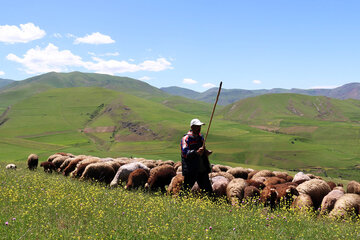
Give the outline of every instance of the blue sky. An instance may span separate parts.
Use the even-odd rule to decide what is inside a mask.
[[[289,1],[254,0],[250,1],[185,1],[136,1],[83,0],[41,1],[1,1],[0,34],[0,78],[19,80],[50,71],[65,72],[77,71],[105,73],[120,76],[126,76],[142,80],[156,87],[178,86],[200,91],[216,86],[223,80],[223,88],[251,89],[336,87],[351,82],[359,82],[360,70],[360,1],[331,1],[333,0]]]

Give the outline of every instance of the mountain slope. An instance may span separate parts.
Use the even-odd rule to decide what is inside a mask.
[[[312,96],[324,96],[339,99],[356,99],[360,100],[360,83],[351,83],[332,89],[298,89],[294,88],[292,89],[288,89],[276,88],[267,90],[267,89],[254,90],[236,89],[222,89],[221,94],[219,101],[219,105],[227,105],[236,102],[236,101],[250,97],[253,97],[266,94],[283,93],[290,93],[307,95]],[[194,95],[184,94],[187,92],[186,89],[182,89],[175,94],[176,95],[187,97],[201,101],[213,103],[216,97],[217,92],[217,88],[213,88],[204,92]],[[167,91],[165,88],[164,91],[168,93],[173,94],[174,91]]]
[[[0,77],[0,89],[14,82],[14,80],[6,79],[1,79]]]
[[[200,94],[200,93],[189,89],[174,86],[170,87],[164,87],[159,89],[161,90],[172,95],[181,96],[192,99],[196,99],[196,96]]]

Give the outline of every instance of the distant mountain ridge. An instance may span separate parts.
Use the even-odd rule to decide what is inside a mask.
[[[219,105],[226,105],[231,104],[242,99],[253,97],[265,94],[282,93],[291,93],[307,95],[312,96],[324,96],[332,98],[341,99],[355,99],[360,100],[360,83],[349,83],[342,86],[332,89],[300,89],[294,88],[290,89],[276,88],[267,90],[267,89],[252,90],[240,89],[222,89],[221,93],[221,97],[219,99]],[[211,103],[214,102],[217,92],[218,88],[212,88],[202,93],[190,90],[185,88],[175,87],[168,87],[166,88],[160,88],[161,90],[170,94],[191,98],[197,100]],[[192,92],[192,95],[187,93]]]
[[[0,78],[0,88],[4,87],[14,82],[14,80],[6,79],[4,79]]]

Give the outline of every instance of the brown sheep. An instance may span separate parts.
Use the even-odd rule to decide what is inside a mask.
[[[265,186],[264,182],[260,181],[256,181],[251,179],[250,180],[246,180],[246,182],[249,186],[253,186],[259,189],[260,190],[264,189],[265,187]]]
[[[65,160],[57,170],[59,173],[62,173],[64,170],[70,163],[74,158],[69,158]]]
[[[331,190],[329,186],[324,180],[316,179],[312,179],[307,181],[306,181],[298,185],[297,189],[300,194],[307,194],[311,196],[312,201],[314,205],[315,210],[319,208],[321,204],[322,200]]]
[[[257,187],[253,186],[246,186],[244,190],[244,199],[253,200],[258,199],[260,196],[260,191]]]
[[[39,166],[44,168],[44,172],[52,173],[53,169],[55,172],[56,168],[56,167],[54,163],[52,162],[44,161],[46,162],[42,162]]]
[[[266,187],[267,186],[274,185],[284,183],[286,182],[286,180],[282,178],[277,177],[273,176],[275,177],[270,177],[266,179],[264,183]]]
[[[245,169],[241,167],[234,167],[236,168],[232,168],[228,170],[227,169],[227,173],[233,174],[232,175],[236,178],[240,178],[247,179],[248,175],[248,171]]]
[[[255,174],[259,172],[259,170],[255,170],[248,173],[248,180],[252,179],[252,178]]]
[[[330,212],[334,207],[337,200],[345,194],[343,191],[339,190],[333,190],[327,194],[323,199],[321,205],[321,212],[322,214],[326,214]]]
[[[288,179],[289,176],[288,173],[284,172],[277,171],[273,171],[275,177],[278,177],[283,179],[287,181],[285,182],[289,182]],[[291,175],[290,177],[292,178]]]
[[[144,160],[140,161],[142,163],[146,166],[151,169],[157,166],[157,164],[155,160]]]
[[[360,183],[355,181],[350,181],[347,186],[347,193],[351,193],[360,194]]]
[[[175,172],[176,171],[178,171],[178,168],[182,166],[182,164],[180,160],[178,163],[177,161],[174,165]]]
[[[31,154],[28,156],[27,163],[29,170],[35,170],[37,168],[38,164],[38,159],[39,161],[38,155],[34,154]]]
[[[174,177],[172,179],[169,185],[167,190],[168,194],[171,194],[176,196],[179,195],[180,192],[182,188],[184,180],[184,176],[180,173],[181,174],[178,174]]]
[[[52,162],[55,158],[63,156],[59,154],[53,154],[49,156],[47,160],[47,161]]]
[[[162,192],[166,192],[165,186],[170,184],[172,178],[176,176],[176,174],[175,169],[171,166],[167,164],[160,166],[154,168],[150,170],[150,174],[149,178],[145,187],[151,190],[154,190],[160,188]]]
[[[72,160],[71,161],[68,165],[64,170],[63,173],[64,176],[67,176],[76,169],[77,164],[82,161],[86,158],[89,157],[84,155],[80,155],[76,157]]]
[[[116,173],[114,169],[109,163],[105,162],[98,162],[89,165],[86,167],[80,179],[90,179],[101,182],[106,182],[104,183],[109,184],[114,177]]]
[[[149,177],[149,173],[146,170],[139,168],[130,173],[125,189],[130,189],[135,188],[142,187],[146,184]]]
[[[159,160],[158,165],[159,166],[167,164],[167,165],[174,166],[175,162],[174,164],[174,161],[170,160],[163,161]]]
[[[310,209],[312,210],[314,206],[310,195],[306,194],[299,194],[294,200],[292,204],[292,208],[297,209],[295,210],[300,210],[307,211],[305,210]]]
[[[291,183],[287,182],[287,183],[278,184],[274,185],[266,186],[262,191],[260,194],[260,201],[266,206],[270,205],[271,209],[274,209],[277,205],[281,206],[279,205],[285,204],[288,208],[291,204],[293,200],[293,196],[295,195],[295,196],[299,195],[299,193],[296,189],[297,184],[295,183]]]
[[[336,186],[336,184],[335,183],[331,181],[327,181],[327,183],[329,186],[332,191]]]
[[[54,163],[56,169],[58,169],[62,164],[65,160],[69,158],[68,156],[58,156],[60,157],[55,157],[57,158],[53,159],[52,163]]]
[[[234,205],[241,202],[244,196],[244,190],[247,185],[246,181],[244,179],[240,178],[233,178],[235,179],[231,180],[227,186],[226,191],[227,197],[229,201],[232,205]]]
[[[78,163],[75,169],[72,174],[72,177],[78,178],[81,177],[86,167],[90,164],[95,163],[100,161],[100,158],[94,157],[89,157]]]
[[[330,213],[329,216],[335,218],[341,218],[345,217],[350,216],[354,214],[358,215],[360,211],[360,195],[352,193],[346,193],[336,201],[335,205],[333,209]]]

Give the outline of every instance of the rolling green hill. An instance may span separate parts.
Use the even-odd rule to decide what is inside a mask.
[[[6,79],[4,79],[0,78],[0,89],[3,88],[8,85],[14,82],[14,80]]]
[[[144,82],[126,77],[120,77],[102,74],[76,72],[66,73],[59,73],[52,72],[37,76],[21,81],[16,81],[0,89],[0,112],[5,110],[9,106],[32,95],[54,88],[90,87],[100,87],[129,93],[137,96],[155,100],[159,97],[169,96],[160,90]]]

